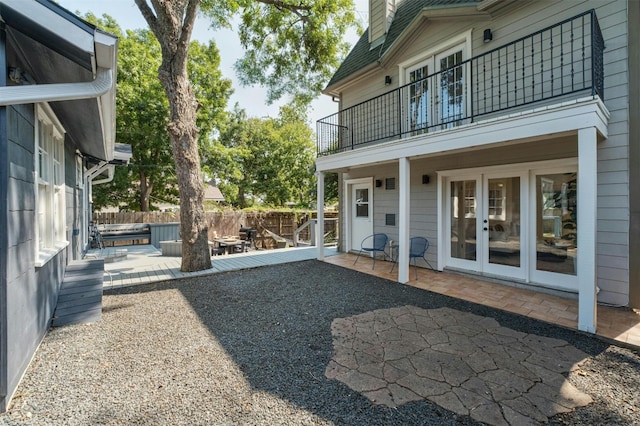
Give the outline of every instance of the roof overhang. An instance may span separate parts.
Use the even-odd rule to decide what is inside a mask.
[[[390,44],[382,46],[380,55],[378,60],[347,76],[341,80],[325,88],[322,93],[327,95],[338,96],[345,88],[361,79],[371,72],[387,65],[389,60],[398,49],[401,46],[412,36],[417,29],[427,21],[435,22],[439,21],[458,20],[463,19],[469,21],[478,21],[490,19],[492,12],[512,2],[512,0],[487,0],[482,3],[464,3],[445,5],[426,6],[419,11],[410,22],[394,40]]]
[[[66,131],[68,141],[86,155],[108,161],[113,160],[115,143],[115,107],[117,48],[117,37],[101,31],[50,0],[0,0],[0,20],[5,24],[8,68],[15,69],[13,86],[0,87],[0,105],[48,102]]]

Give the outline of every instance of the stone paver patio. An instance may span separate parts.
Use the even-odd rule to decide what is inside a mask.
[[[328,378],[341,381],[354,390],[361,393],[377,404],[394,407],[413,401],[425,399],[461,415],[468,415],[476,420],[496,425],[522,425],[546,422],[550,416],[592,403],[592,397],[579,391],[566,380],[563,374],[576,368],[589,356],[565,341],[516,331],[501,326],[494,319],[447,308],[426,310],[412,305],[368,312],[357,316],[333,320],[332,327],[334,353],[325,373]]]

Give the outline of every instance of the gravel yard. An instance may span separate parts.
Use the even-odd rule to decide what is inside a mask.
[[[318,261],[301,262],[105,291],[102,320],[96,324],[67,326],[50,330],[40,347],[15,396],[9,412],[0,416],[0,425],[120,425],[141,424],[164,425],[227,425],[338,424],[342,425],[479,424],[468,416],[461,416],[426,401],[412,402],[393,408],[375,404],[341,382],[325,378],[325,369],[333,354],[331,321],[379,309],[410,305],[426,309],[446,307],[496,319],[502,326],[518,331],[565,340],[590,356],[581,366],[567,377],[575,387],[593,397],[593,404],[550,418],[550,424],[640,424],[640,358],[637,352],[609,345],[588,335],[527,318],[402,285]]]

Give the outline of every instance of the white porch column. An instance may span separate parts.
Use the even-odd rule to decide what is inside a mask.
[[[408,158],[404,157],[399,159],[399,227],[398,269],[398,281],[404,285],[409,282],[409,249],[410,227],[410,162]]]
[[[316,236],[317,260],[324,260],[324,191],[325,185],[323,172],[316,172],[317,180],[317,223],[315,228]]]
[[[577,182],[578,186],[577,195],[578,210],[577,217],[578,230],[577,235],[577,274],[579,295],[578,300],[578,329],[584,331],[595,333],[597,321],[597,302],[596,291],[597,285],[596,248],[597,218],[597,133],[594,127],[578,130],[578,171]]]

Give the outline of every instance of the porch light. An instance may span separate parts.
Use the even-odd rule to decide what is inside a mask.
[[[387,86],[391,85],[392,81],[392,77],[390,75],[386,75],[385,78],[385,86]]]
[[[493,37],[491,29],[485,29],[483,35],[483,39],[485,43],[492,41]]]

